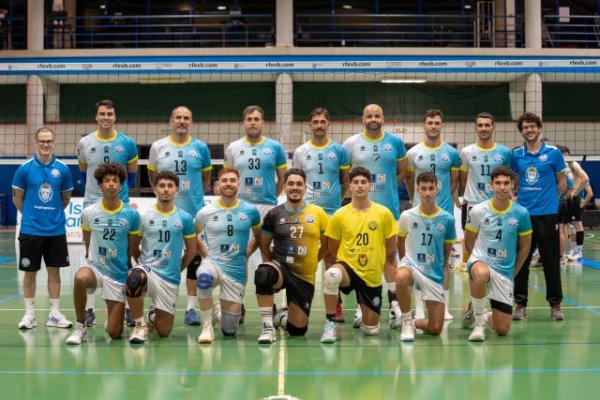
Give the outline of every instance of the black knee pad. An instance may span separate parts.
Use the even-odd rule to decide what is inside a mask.
[[[273,287],[277,282],[278,277],[278,273],[272,265],[266,264],[260,264],[255,272],[254,281],[256,288],[256,294],[261,295],[273,295],[274,292]]]
[[[145,290],[148,280],[146,272],[140,268],[133,268],[129,273],[127,277],[126,284],[126,293],[127,297],[140,297],[144,294]]]
[[[307,326],[300,328],[294,325],[288,321],[285,327],[286,331],[288,332],[290,336],[304,336],[308,330],[308,326]]]
[[[195,280],[197,279],[196,272],[201,263],[202,259],[201,255],[196,255],[192,261],[191,261],[186,270],[186,276],[188,280]]]

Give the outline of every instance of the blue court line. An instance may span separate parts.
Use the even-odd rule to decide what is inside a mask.
[[[22,293],[18,292],[14,294],[4,298],[0,299],[0,304],[2,304],[12,300],[21,296],[21,294]]]
[[[3,263],[12,261],[15,259],[12,257],[0,257],[0,263]]]
[[[563,296],[563,301],[571,305],[573,305],[583,309],[592,313],[595,315],[600,316],[600,311],[587,306],[567,296]],[[529,286],[540,292],[546,293],[546,289],[538,286],[537,285],[529,284]]]
[[[288,371],[283,374],[287,376],[395,376],[402,375],[406,376],[419,375],[489,375],[512,374],[549,373],[553,374],[564,373],[600,373],[600,366],[590,368],[536,368],[472,370],[400,370],[378,371],[374,370],[348,371]],[[44,370],[35,371],[27,370],[0,370],[0,375],[90,375],[111,376],[115,375],[122,376],[204,376],[280,376],[281,372],[275,371],[163,371],[95,371],[73,370],[60,371]]]
[[[591,260],[593,259],[584,258],[583,260],[583,264],[586,268],[587,267],[600,270],[600,263],[599,261]]]

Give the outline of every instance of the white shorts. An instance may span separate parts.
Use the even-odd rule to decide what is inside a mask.
[[[143,265],[139,265],[131,269],[136,268],[143,270],[146,274],[148,279],[146,297],[152,299],[154,306],[158,309],[162,310],[171,314],[171,315],[175,315],[179,289],[178,285],[176,285],[163,279],[147,267]]]
[[[490,272],[490,279],[488,283],[488,293],[487,297],[492,300],[509,305],[511,307],[513,306],[514,298],[513,294],[514,284],[513,280],[507,278],[493,269],[488,267]]]
[[[84,265],[88,268],[94,273],[97,283],[97,288],[102,288],[102,294],[101,298],[105,300],[118,302],[122,303],[126,303],[125,285],[103,274],[98,270],[94,267],[90,265]]]
[[[217,286],[220,286],[219,295],[219,299],[241,304],[242,304],[245,293],[245,285],[238,283],[225,274],[221,272],[218,266],[207,260],[203,260],[198,270],[198,274],[202,272],[213,276]]]
[[[443,285],[435,282],[424,274],[415,266],[405,258],[403,258],[397,268],[407,268],[410,270],[415,283],[419,287],[422,292],[423,300],[434,301],[444,303],[445,301],[444,290]]]

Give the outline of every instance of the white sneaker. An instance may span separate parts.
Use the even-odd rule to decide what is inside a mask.
[[[411,342],[415,340],[415,327],[414,320],[410,319],[405,319],[400,321],[401,327],[401,331],[400,340],[403,342]]]
[[[485,325],[483,324],[476,324],[471,333],[469,336],[469,341],[473,341],[480,342],[485,341]]]
[[[570,261],[580,261],[583,257],[582,251],[581,247],[578,246],[575,250],[571,251],[571,252],[568,256],[567,254],[567,259]]]
[[[336,341],[337,337],[337,323],[333,321],[329,320],[325,322],[324,331],[321,337],[321,343],[333,343]]]
[[[71,321],[67,320],[65,316],[61,313],[60,312],[56,312],[54,313],[50,313],[46,324],[47,327],[68,328],[72,327],[73,325]]]
[[[273,326],[276,328],[283,327],[287,324],[288,310],[287,308],[281,308],[274,317],[273,320]]]
[[[31,313],[25,313],[21,320],[18,324],[18,328],[21,329],[31,329],[37,326],[37,322],[36,319],[35,314]]]
[[[362,311],[359,304],[358,306],[357,304],[355,315],[353,321],[353,325],[352,323],[353,328],[360,328],[362,324]]]
[[[68,337],[67,338],[65,342],[69,345],[79,345],[87,340],[87,327],[83,324],[76,322],[74,330],[72,334]]]
[[[212,325],[208,325],[203,327],[201,334],[197,337],[197,342],[203,344],[209,344],[213,343],[215,337],[214,333],[214,329]],[[260,343],[260,339],[259,337],[259,341]]]
[[[258,343],[261,344],[270,344],[276,341],[276,337],[274,327],[272,326],[266,325],[264,322],[263,325],[262,332],[258,339]]]
[[[136,323],[136,324],[132,330],[130,335],[129,338],[129,342],[132,344],[141,344],[147,341],[148,333],[148,328],[145,324],[141,323]]]
[[[447,308],[445,308],[445,312],[444,319],[446,321],[450,321],[454,319],[453,315],[451,314],[450,313]]]

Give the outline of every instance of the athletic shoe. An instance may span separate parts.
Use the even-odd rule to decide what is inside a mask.
[[[204,326],[201,333],[197,338],[197,342],[201,344],[209,344],[213,343],[215,337],[214,333],[214,329],[212,325],[208,326]]]
[[[336,306],[336,311],[334,319],[335,322],[340,323],[344,323],[345,321],[344,315],[344,311],[343,307],[341,303],[338,303]]]
[[[401,318],[397,318],[395,317],[392,319],[390,319],[389,324],[390,328],[393,329],[399,329],[397,328],[401,327]]]
[[[36,319],[35,314],[31,313],[25,313],[21,320],[18,324],[18,329],[31,329],[37,326],[37,322]]]
[[[258,339],[258,343],[261,344],[270,344],[276,341],[276,337],[274,329],[275,328],[264,323],[263,324],[262,332]]]
[[[483,324],[477,324],[473,329],[473,330],[469,336],[469,341],[480,342],[485,341],[485,325]]]
[[[190,309],[185,312],[184,323],[188,325],[200,325],[201,323],[199,318],[195,310],[196,309]]]
[[[129,308],[125,308],[124,317],[124,321],[127,326],[132,327],[136,326],[136,322],[134,318],[130,309]]]
[[[521,305],[517,305],[515,310],[513,314],[513,320],[521,321],[522,320],[526,320],[527,318],[527,308]]]
[[[148,333],[148,328],[145,324],[141,323],[136,323],[129,337],[129,342],[132,344],[141,344],[147,341]]]
[[[472,328],[475,321],[475,317],[471,302],[469,302],[467,310],[465,312],[462,317],[461,325],[463,329],[470,329]]]
[[[460,272],[466,272],[468,271],[467,267],[467,263],[465,262],[460,262],[460,263],[457,269]]]
[[[362,312],[359,305],[357,305],[356,310],[354,317],[352,326],[354,327],[352,328],[360,328],[362,324]]]
[[[85,310],[84,315],[84,323],[87,327],[91,327],[95,325],[96,324],[95,311],[93,308],[90,308]]]
[[[72,327],[73,325],[71,321],[67,320],[65,316],[61,313],[60,312],[56,312],[54,313],[50,313],[46,324],[47,327],[68,328]]]
[[[411,342],[415,340],[415,327],[414,320],[410,319],[405,319],[400,321],[401,327],[401,331],[400,340],[403,342]]]
[[[244,324],[245,320],[246,310],[244,304],[242,304],[241,315],[239,321],[239,325],[240,325]]]
[[[577,248],[572,251],[571,251],[569,255],[567,255],[567,259],[570,261],[579,262],[581,262],[583,258],[582,250],[581,247],[577,247]]]
[[[87,340],[87,327],[83,324],[76,321],[74,330],[70,336],[65,340],[66,344],[71,345],[79,345]]]
[[[445,312],[444,319],[446,321],[450,321],[454,319],[453,315],[449,313],[449,312],[447,308],[445,308]]]
[[[278,312],[273,319],[273,324],[274,328],[277,328],[285,326],[286,321],[287,323],[288,309],[286,308],[281,308]]]
[[[564,315],[561,310],[561,306],[560,304],[556,304],[552,306],[551,307],[551,319],[555,321],[561,321],[565,320]]]
[[[325,322],[324,331],[321,337],[321,343],[333,343],[336,341],[337,337],[337,324],[335,321],[329,320]]]
[[[559,262],[562,265],[566,265],[568,261],[568,259],[566,255],[564,254],[560,257]]]

